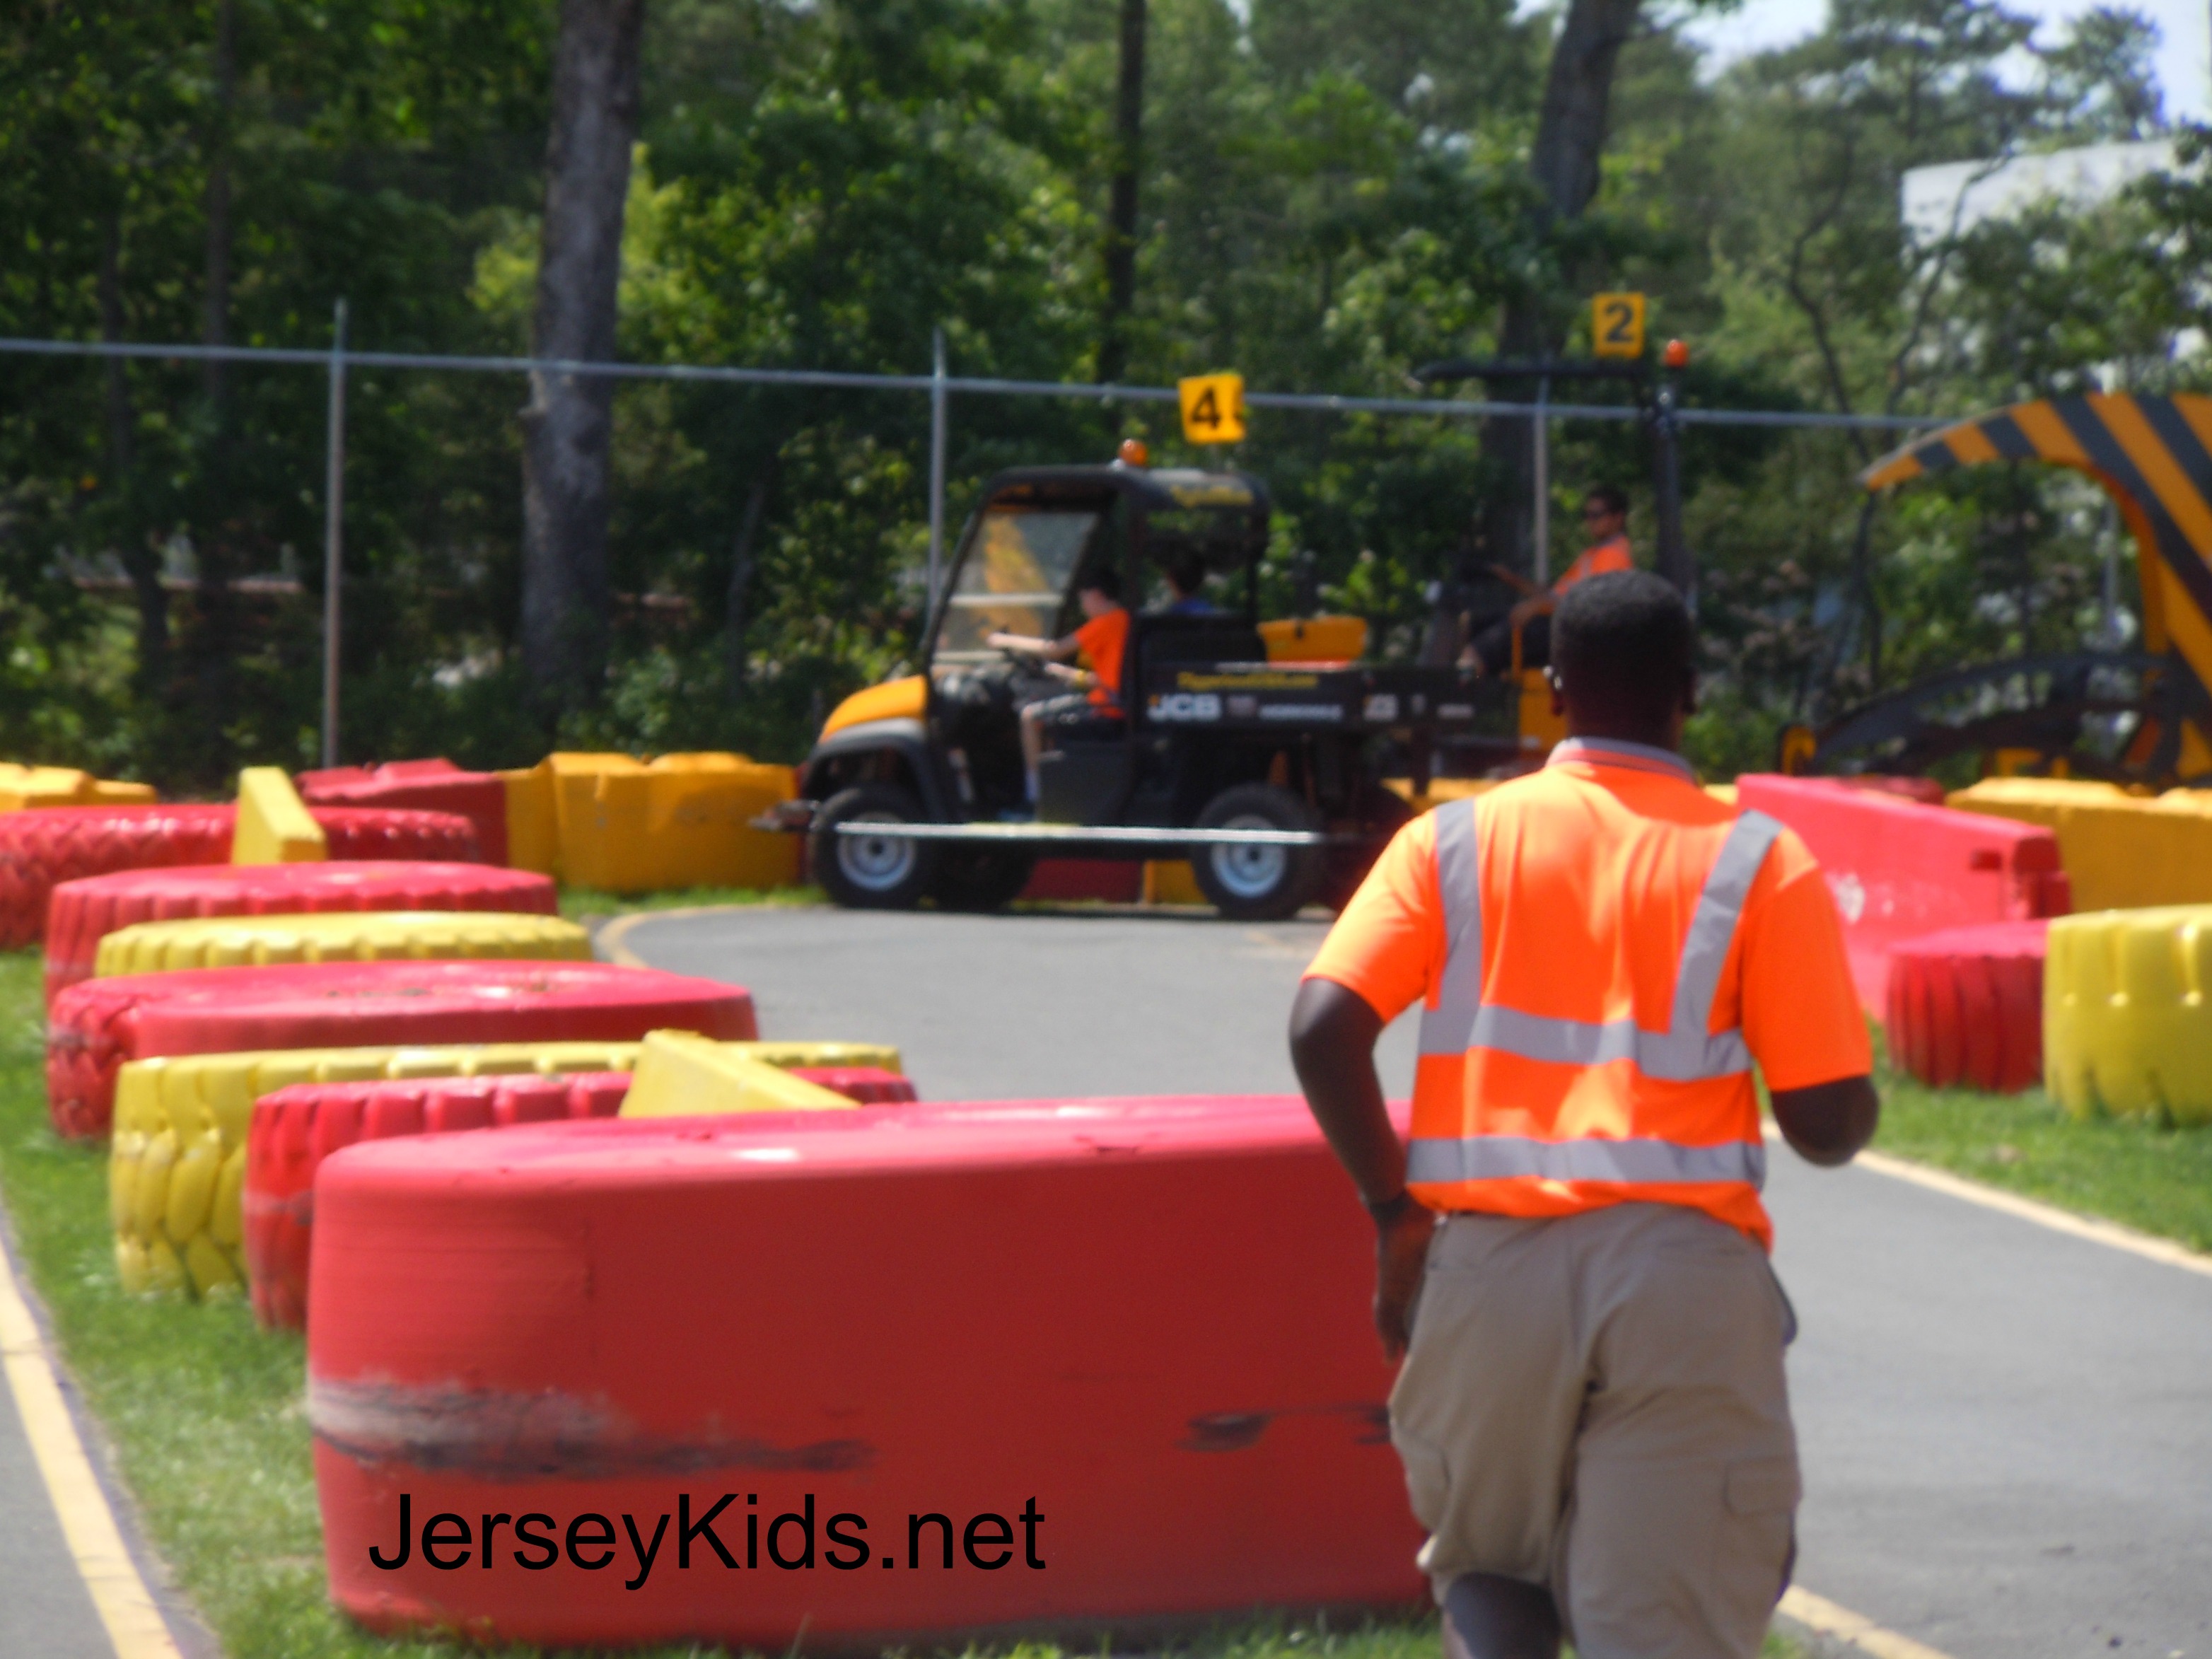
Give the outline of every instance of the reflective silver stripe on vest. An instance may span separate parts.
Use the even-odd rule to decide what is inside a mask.
[[[1760,1142],[1735,1142],[1709,1146],[1687,1146],[1654,1139],[1578,1139],[1550,1143],[1519,1136],[1488,1135],[1457,1139],[1416,1139],[1408,1148],[1407,1182],[1421,1183],[1523,1178],[1656,1185],[1733,1182],[1763,1187],[1766,1154]]]
[[[1483,949],[1476,799],[1437,808],[1436,867],[1445,919],[1448,948],[1438,1007],[1423,1010],[1419,1032],[1419,1053],[1461,1053],[1470,1046],[1482,988]]]
[[[1704,884],[1680,957],[1668,1030],[1649,1032],[1628,1019],[1597,1024],[1531,1014],[1480,1002],[1482,923],[1474,801],[1464,812],[1439,811],[1437,871],[1450,944],[1437,1008],[1424,1010],[1419,1046],[1422,1055],[1455,1054],[1480,1047],[1541,1061],[1590,1066],[1626,1059],[1654,1079],[1687,1082],[1747,1072],[1751,1060],[1739,1030],[1707,1031],[1722,972],[1748,891],[1782,826],[1769,816],[1747,811],[1733,825]]]

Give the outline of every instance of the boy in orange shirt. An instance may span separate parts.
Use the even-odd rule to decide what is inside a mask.
[[[1086,621],[1069,635],[1055,641],[1000,632],[988,635],[986,643],[993,647],[1041,659],[1048,672],[1072,684],[1088,688],[1025,705],[1020,711],[1020,732],[1029,801],[1033,807],[1038,800],[1040,765],[1047,725],[1062,730],[1119,732],[1122,720],[1120,694],[1129,622],[1113,571],[1102,567],[1084,578],[1077,596]],[[1079,661],[1088,665],[1088,674],[1075,665]]]

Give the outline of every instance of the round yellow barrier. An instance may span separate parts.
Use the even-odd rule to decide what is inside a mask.
[[[246,1292],[241,1198],[254,1101],[290,1084],[414,1078],[635,1070],[641,1043],[566,1042],[465,1047],[284,1050],[154,1058],[125,1064],[118,1078],[110,1159],[110,1200],[118,1273],[126,1290],[214,1297]],[[732,1052],[780,1067],[874,1066],[898,1072],[901,1060],[894,1047],[863,1043],[756,1042],[725,1044]]]
[[[497,912],[398,911],[214,916],[135,923],[104,935],[97,947],[95,977],[212,968],[398,959],[591,960],[589,933],[576,923],[542,915]]]
[[[2056,918],[2051,922],[2045,974],[2044,1036],[2045,1087],[2076,1118],[2104,1113],[2154,1117],[2181,1125],[2212,1125],[2212,904],[2096,912]]]

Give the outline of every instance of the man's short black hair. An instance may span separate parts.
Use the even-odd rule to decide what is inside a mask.
[[[1179,592],[1186,596],[1196,594],[1203,586],[1206,574],[1204,558],[1197,549],[1185,546],[1174,549],[1168,555],[1165,562],[1167,575]]]
[[[1601,484],[1590,489],[1584,496],[1585,505],[1599,505],[1608,514],[1626,514],[1629,509],[1628,498],[1624,491],[1613,486]]]
[[[1109,564],[1093,567],[1078,580],[1077,591],[1096,591],[1119,603],[1122,598],[1120,574]]]
[[[1553,622],[1551,656],[1563,692],[1582,719],[1625,731],[1663,732],[1671,714],[1680,706],[1694,671],[1696,631],[1685,603],[1673,586],[1652,573],[1633,570],[1596,574],[1575,584],[1561,599]]]

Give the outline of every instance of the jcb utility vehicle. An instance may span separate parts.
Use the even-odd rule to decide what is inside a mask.
[[[1490,732],[1502,758],[1516,751],[1512,688],[1453,667],[1365,665],[1343,633],[1364,631],[1353,619],[1260,623],[1257,587],[1270,517],[1265,486],[1249,475],[1150,469],[1127,459],[1109,465],[1018,469],[994,477],[959,542],[925,632],[921,672],[856,692],[831,714],[802,772],[800,795],[776,821],[809,834],[816,878],[843,906],[995,908],[1018,893],[1040,856],[1188,860],[1206,896],[1227,916],[1266,920],[1346,896],[1408,809],[1382,780],[1408,775],[1424,791],[1437,744],[1451,738],[1455,753]],[[1030,698],[1065,689],[985,641],[994,631],[1058,639],[1073,629],[1081,581],[1099,568],[1115,569],[1132,613],[1121,680],[1122,718],[1101,736],[1061,736],[1044,757],[1034,819],[1027,813],[1018,709]],[[1169,561],[1196,554],[1207,571],[1211,614],[1176,614],[1150,606]]]

